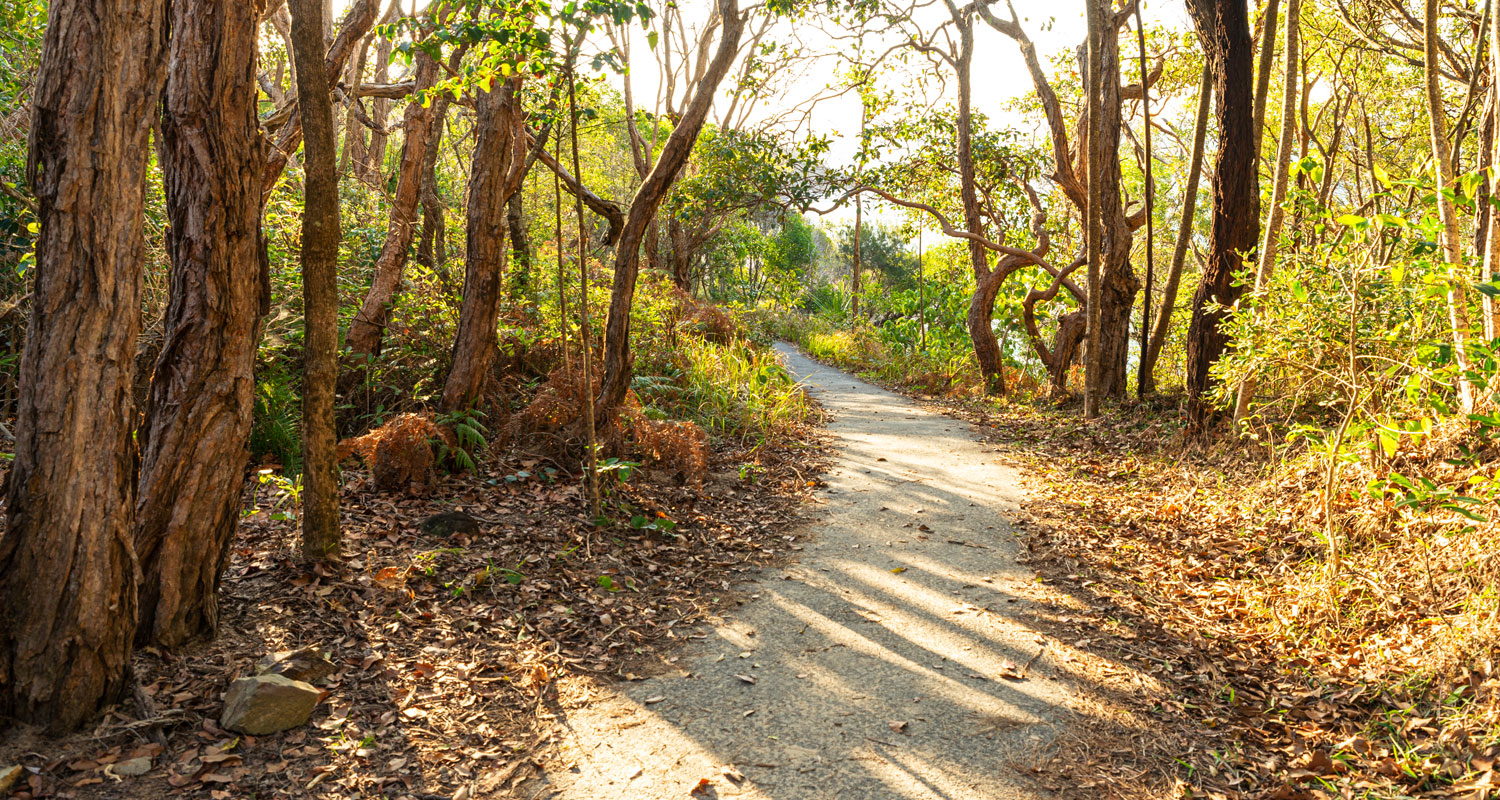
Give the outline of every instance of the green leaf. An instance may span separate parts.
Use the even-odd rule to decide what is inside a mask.
[[[653,30],[654,31],[648,31],[647,36],[647,41],[650,49],[655,50],[658,44],[659,38],[658,32]]]
[[[1374,164],[1372,170],[1374,175],[1378,182],[1388,189],[1392,186],[1392,180],[1386,170],[1382,168],[1379,164]]]
[[[1396,454],[1400,441],[1399,436],[1392,432],[1384,428],[1380,428],[1378,432],[1381,447],[1384,453],[1387,458],[1393,458]]]

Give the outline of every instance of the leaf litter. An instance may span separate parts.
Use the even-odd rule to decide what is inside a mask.
[[[347,469],[343,500],[344,563],[304,565],[297,559],[298,523],[274,513],[265,487],[247,486],[247,508],[220,593],[220,637],[174,653],[145,648],[135,656],[136,697],[110,709],[90,731],[50,740],[27,728],[0,733],[0,764],[18,763],[26,769],[15,798],[318,797],[469,798],[504,793],[535,776],[551,751],[562,707],[587,700],[593,680],[636,679],[671,664],[663,652],[731,604],[735,584],[801,549],[792,524],[824,464],[827,446],[810,426],[793,440],[768,443],[753,451],[722,444],[713,454],[712,473],[701,489],[646,477],[611,488],[615,501],[649,518],[674,520],[675,526],[593,528],[585,519],[582,487],[573,479],[542,480],[539,462],[511,453],[483,462],[475,473],[447,477],[425,498],[375,492],[367,474]],[[266,655],[312,646],[332,661],[336,671],[314,682],[326,693],[308,725],[279,734],[254,738],[219,729],[222,690]],[[430,535],[419,524],[437,511],[460,510],[482,521],[478,534]],[[755,463],[753,482],[737,478],[738,465]]]

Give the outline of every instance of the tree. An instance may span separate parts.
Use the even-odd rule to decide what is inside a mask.
[[[300,126],[304,136],[304,205],[301,230],[301,259],[304,310],[303,427],[304,473],[302,553],[308,560],[340,557],[339,482],[334,413],[335,386],[337,378],[338,330],[337,263],[340,233],[334,126],[328,81],[330,73],[324,61],[322,5],[318,0],[288,0],[292,16],[293,59],[296,66]]]
[[[171,263],[171,295],[165,321],[165,340],[151,380],[144,421],[138,434],[141,451],[135,546],[141,565],[139,640],[172,647],[215,632],[218,618],[216,594],[237,524],[253,406],[253,366],[259,320],[270,302],[260,228],[259,182],[264,161],[254,111],[256,99],[256,22],[253,6],[221,0],[174,0],[171,10],[170,65],[162,105],[160,158],[170,223],[166,236]]]
[[[1253,93],[1254,50],[1243,0],[1189,0],[1188,7],[1206,56],[1214,66],[1215,117],[1219,146],[1212,182],[1214,201],[1208,255],[1201,284],[1192,299],[1192,317],[1188,334],[1186,376],[1189,424],[1199,432],[1205,430],[1211,415],[1208,397],[1211,368],[1228,346],[1228,336],[1220,329],[1227,309],[1235,305],[1243,291],[1234,278],[1243,268],[1242,254],[1254,248],[1258,228],[1259,200]]]
[[[615,253],[615,272],[605,330],[603,361],[604,374],[599,393],[599,411],[607,417],[624,401],[632,369],[629,342],[630,314],[639,267],[640,248],[648,226],[688,157],[707,116],[714,94],[736,55],[739,40],[745,24],[738,7],[738,0],[716,0],[716,21],[705,34],[705,43],[714,26],[722,26],[719,45],[652,168],[632,199]]]
[[[414,225],[421,193],[428,144],[436,118],[436,104],[426,94],[437,78],[438,66],[436,60],[426,52],[418,51],[416,56],[415,95],[407,107],[403,119],[405,135],[398,172],[396,192],[392,199],[386,237],[375,265],[372,283],[357,314],[351,322],[347,338],[348,347],[352,355],[367,362],[378,356],[396,294],[403,277],[414,233]]]
[[[476,135],[468,194],[465,280],[458,328],[454,342],[450,370],[444,386],[441,404],[446,411],[466,408],[476,403],[485,391],[497,353],[496,329],[502,285],[501,265],[505,256],[508,200],[520,187],[526,155],[526,140],[521,107],[521,78],[497,79],[494,87],[477,98]]]
[[[379,4],[376,0],[354,0],[342,20],[337,37],[328,45],[319,44],[316,55],[323,65],[324,77],[322,84],[331,92],[328,76],[340,75],[344,66],[375,21]],[[288,161],[303,140],[305,122],[298,101],[294,100],[271,117],[266,123],[280,125],[271,141],[262,180],[262,203],[269,199]],[[302,45],[296,42],[294,35],[288,43],[292,50],[293,66],[299,98],[304,97],[297,52]],[[306,54],[303,59],[313,59],[315,54]],[[326,28],[332,22],[325,20],[323,24]],[[296,5],[289,0],[288,7]]]
[[[144,252],[143,215],[148,137],[161,86],[167,9],[162,0],[53,0],[33,102],[27,173],[39,220],[32,315],[20,366],[15,451],[9,479],[7,527],[0,541],[0,712],[59,732],[75,728],[127,690],[131,647],[136,625],[138,568],[133,543],[136,495],[132,389]]]
[[[1205,59],[1198,91],[1198,105],[1194,120],[1193,137],[1178,229],[1167,277],[1162,292],[1162,304],[1156,315],[1148,345],[1143,358],[1140,390],[1143,395],[1155,391],[1155,369],[1161,350],[1167,339],[1188,248],[1192,238],[1203,155],[1206,129],[1211,107],[1213,79],[1213,65]]]
[[[1439,79],[1442,66],[1439,53],[1437,0],[1424,0],[1424,84],[1427,107],[1434,177],[1438,191],[1436,199],[1441,230],[1442,255],[1449,273],[1446,277],[1447,299],[1453,342],[1453,353],[1458,372],[1457,380],[1461,407],[1466,412],[1472,411],[1475,403],[1474,388],[1468,376],[1470,367],[1468,353],[1469,324],[1467,279],[1462,274],[1463,253],[1460,238],[1460,224],[1451,198],[1443,192],[1452,188],[1454,176]]]

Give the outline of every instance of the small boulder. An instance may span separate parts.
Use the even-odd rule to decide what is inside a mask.
[[[320,690],[304,682],[291,679],[283,675],[271,673],[242,678],[233,682],[225,694],[225,705],[219,722],[223,728],[251,735],[265,735],[291,729],[305,724],[322,696]]]
[[[480,520],[462,511],[448,511],[429,516],[420,523],[421,531],[430,536],[452,536],[459,533],[474,535],[480,534]]]
[[[150,771],[152,764],[151,757],[139,757],[122,761],[109,765],[105,769],[106,774],[114,776],[122,776],[135,777],[143,775]]]
[[[296,650],[282,651],[270,654],[261,659],[256,668],[257,674],[279,674],[294,681],[309,682],[326,677],[337,671],[337,667],[319,652],[316,645],[310,645]]]

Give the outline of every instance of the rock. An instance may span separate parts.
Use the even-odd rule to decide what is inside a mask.
[[[421,531],[430,536],[451,536],[458,533],[476,535],[480,533],[480,520],[462,511],[448,511],[429,516],[420,523]]]
[[[0,796],[8,796],[13,789],[20,784],[21,780],[25,774],[25,770],[19,765],[8,766],[0,767]]]
[[[225,693],[225,705],[219,722],[223,728],[251,735],[265,735],[291,729],[306,723],[323,694],[318,689],[304,682],[291,679],[283,675],[271,673],[237,679]]]
[[[152,761],[150,757],[139,757],[108,765],[105,770],[108,774],[119,776],[139,776],[149,772],[152,766]]]
[[[317,645],[311,645],[295,650],[278,652],[265,656],[257,665],[256,670],[257,674],[279,674],[294,681],[309,682],[332,675],[338,668],[319,653]]]

